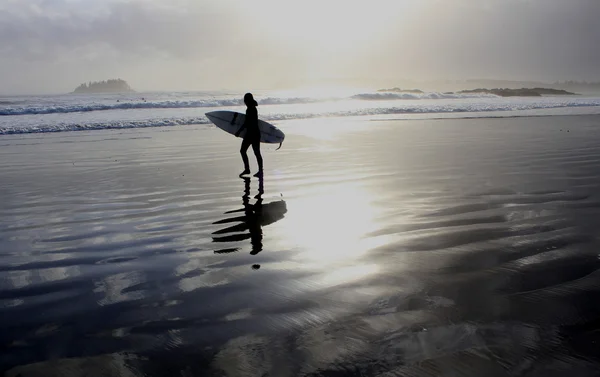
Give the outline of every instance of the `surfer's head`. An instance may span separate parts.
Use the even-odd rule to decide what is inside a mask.
[[[244,103],[248,106],[254,106],[254,107],[258,106],[258,104],[254,99],[252,93],[246,93],[244,96]]]

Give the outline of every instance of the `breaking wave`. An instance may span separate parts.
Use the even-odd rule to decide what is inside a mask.
[[[40,133],[47,133],[73,131],[86,131],[110,129],[127,129],[136,128],[159,127],[163,127],[185,125],[204,124],[209,123],[208,119],[204,117],[190,117],[188,118],[173,118],[145,120],[122,121],[102,122],[76,123],[67,123],[45,124],[25,127],[13,126],[8,126],[0,127],[0,135]]]
[[[600,107],[600,99],[590,99],[571,102],[558,103],[554,102],[516,103],[479,103],[471,104],[465,103],[445,104],[420,106],[384,107],[363,108],[347,111],[292,113],[271,113],[261,114],[261,119],[268,121],[276,121],[322,117],[365,116],[373,115],[418,114],[480,113],[482,117],[490,117],[489,112],[505,112],[529,110],[537,110],[563,108]],[[140,120],[118,120],[101,122],[95,121],[86,121],[75,123],[61,123],[26,125],[20,125],[12,123],[8,125],[0,126],[0,135],[78,131],[109,129],[120,129],[175,126],[184,125],[211,124],[207,117],[203,116],[185,117],[155,118]]]
[[[108,103],[62,104],[41,104],[25,106],[6,106],[0,108],[0,116],[40,115],[74,113],[114,110],[151,109],[178,109],[201,108],[213,108],[243,106],[243,102],[238,98],[226,98],[224,99],[178,100],[140,101],[132,101]],[[377,100],[408,100],[431,99],[474,98],[492,98],[497,96],[484,94],[476,95],[441,93],[432,92],[419,94],[409,93],[363,93],[354,95],[348,98],[273,97],[260,98],[259,105],[274,105],[307,104],[320,102],[345,100],[349,99],[370,101]],[[2,104],[7,105],[8,101]]]
[[[0,108],[0,116],[36,115],[55,114],[115,110],[148,109],[174,109],[197,108],[222,107],[242,106],[243,102],[239,99],[206,99],[200,100],[183,101],[179,100],[173,101],[122,102],[111,104],[102,103],[96,104],[53,105],[33,106],[25,106]],[[265,105],[296,104],[312,103],[322,101],[321,99],[305,98],[269,98],[261,99],[260,104]]]

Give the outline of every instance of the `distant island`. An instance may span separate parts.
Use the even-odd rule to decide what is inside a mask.
[[[84,83],[80,85],[75,89],[73,93],[130,93],[135,91],[127,84],[127,82],[121,79],[112,79],[108,80],[95,82]]]
[[[480,88],[467,90],[463,90],[455,92],[445,92],[445,94],[490,94],[505,97],[512,97],[516,96],[527,97],[539,97],[545,95],[577,95],[577,94],[560,89],[544,88],[536,87],[538,88],[522,88],[518,89],[500,88],[490,89]],[[417,94],[424,93],[423,91],[416,89],[403,89],[396,87],[388,89],[379,89],[378,92],[414,93]]]
[[[379,89],[378,92],[392,92],[407,93],[420,94],[425,93],[421,90],[417,89],[402,89],[398,87],[393,87],[395,88],[385,89]]]
[[[480,94],[491,94],[503,97],[523,96],[524,97],[540,97],[544,95],[576,95],[576,93],[569,92],[565,90],[558,89],[542,88],[532,88],[510,89],[506,88],[486,89],[479,88],[477,89],[459,91],[458,93],[465,94],[475,93]]]
[[[534,89],[545,88],[569,91],[580,95],[591,94],[597,95],[600,94],[600,81],[560,81],[550,82],[518,80],[483,79],[442,79],[420,80],[414,79],[398,78],[391,82],[387,79],[383,79],[362,84],[360,82],[355,85],[358,87],[364,86],[369,88],[376,84],[378,88],[392,88],[390,89],[382,89],[381,91],[413,93],[411,91],[417,88],[426,92],[438,92],[442,93],[447,92],[457,93],[461,90],[472,90],[482,88],[488,88],[488,90],[493,90],[490,88],[496,88],[517,89],[530,88]],[[405,90],[401,88],[409,88],[409,90]]]

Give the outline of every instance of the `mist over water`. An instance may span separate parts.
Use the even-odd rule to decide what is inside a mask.
[[[330,0],[325,3],[315,0],[284,6],[275,0],[200,2],[185,0],[118,0],[108,1],[32,0],[27,2],[7,1],[0,2],[0,94],[69,92],[83,82],[122,77],[137,91],[164,90],[201,90],[231,88],[242,91],[251,88],[283,88],[326,80],[348,79],[361,81],[366,85],[401,79],[434,79],[447,80],[483,78],[553,82],[559,80],[599,80],[600,54],[596,46],[600,36],[600,28],[596,19],[600,11],[599,2],[592,0],[493,0],[481,2],[466,0],[375,0],[365,3]]]

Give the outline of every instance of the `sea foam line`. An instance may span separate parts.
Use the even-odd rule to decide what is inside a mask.
[[[269,121],[276,121],[325,117],[332,117],[407,114],[440,114],[457,113],[466,114],[470,113],[475,114],[481,113],[553,109],[562,108],[600,107],[600,100],[591,100],[589,101],[579,101],[575,103],[550,103],[516,104],[475,104],[458,106],[454,105],[387,107],[373,108],[365,108],[347,111],[312,113],[273,113],[261,114],[260,118]],[[56,132],[113,129],[161,127],[184,125],[212,124],[204,115],[195,117],[158,118],[146,120],[139,120],[95,122],[39,124],[34,126],[26,125],[15,125],[11,122],[6,126],[0,126],[0,135]],[[483,115],[478,117],[485,118],[498,116]],[[537,114],[523,114],[520,116],[533,116]]]
[[[146,109],[215,108],[224,107],[243,106],[243,101],[238,98],[223,99],[181,100],[141,101],[132,102],[100,103],[65,105],[54,105],[7,106],[0,109],[0,116],[38,115],[117,110]],[[360,93],[347,98],[320,98],[298,97],[268,97],[260,99],[260,105],[274,105],[305,104],[331,101],[352,100],[366,101],[387,100],[421,100],[426,99],[493,98],[498,96],[488,94],[472,95],[452,93],[442,93],[433,92],[429,93]]]

